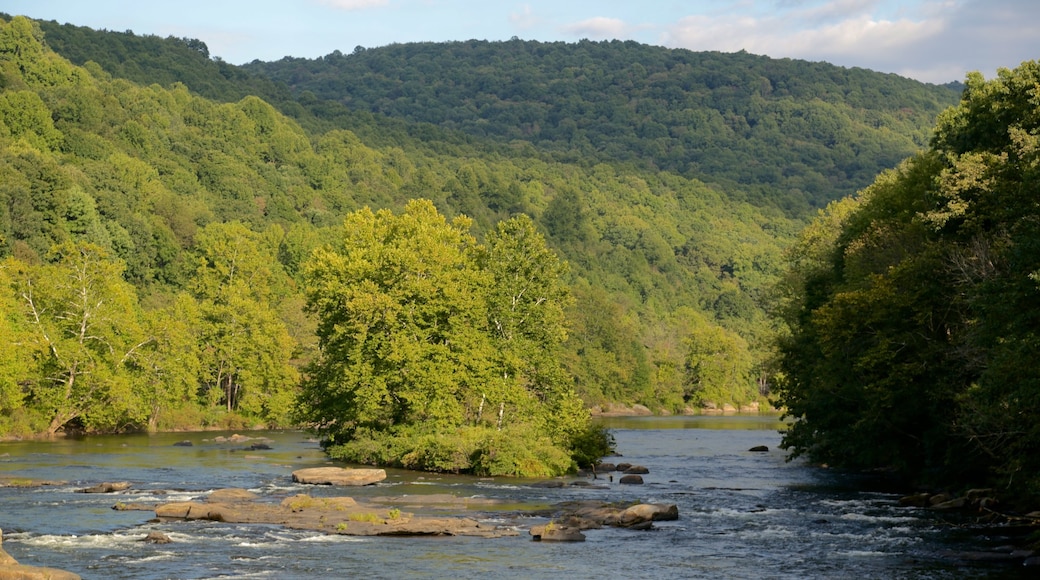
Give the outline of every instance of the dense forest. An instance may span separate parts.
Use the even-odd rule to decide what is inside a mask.
[[[1040,348],[1040,209],[1037,186],[1040,181],[1040,63],[1033,60],[1014,70],[1002,69],[991,82],[972,72],[960,106],[941,115],[930,148],[883,175],[856,197],[833,203],[803,233],[791,253],[792,266],[785,277],[782,314],[791,332],[779,344],[784,379],[779,383],[779,400],[797,420],[785,436],[785,446],[818,461],[859,468],[892,468],[938,487],[990,485],[1030,506],[1040,499],[1040,465],[1035,451],[1040,443],[1040,377],[1035,360]]]
[[[670,171],[722,186],[727,192],[800,213],[867,186],[876,174],[925,146],[936,114],[956,102],[960,86],[930,86],[903,77],[818,63],[735,53],[694,52],[623,42],[546,43],[514,39],[504,42],[412,43],[335,53],[313,60],[286,57],[278,62],[253,62],[244,68],[287,83],[295,92],[342,103],[349,108],[453,129],[503,142],[525,141],[561,160],[583,164],[629,162],[648,169]]]
[[[594,452],[603,441],[587,430],[587,406],[640,403],[660,412],[767,403],[774,377],[769,363],[776,324],[766,314],[772,288],[783,272],[784,249],[795,237],[809,208],[845,195],[926,143],[936,114],[957,99],[954,90],[864,71],[745,55],[696,54],[625,43],[464,43],[384,47],[318,59],[234,67],[213,57],[199,40],[135,35],[7,17],[0,32],[0,335],[9,348],[0,355],[0,432],[10,434],[88,430],[164,429],[308,422],[339,442],[341,456],[379,461],[407,450],[415,467],[489,470],[489,427],[548,437],[546,449]],[[343,334],[346,313],[320,306],[330,297],[321,259],[381,263],[405,276],[431,277],[440,303],[424,303],[429,315],[395,318],[426,339],[415,344]],[[344,61],[367,63],[385,49],[381,74],[405,81],[420,70],[394,57],[401,49],[438,60],[462,49],[499,52],[502,65],[470,78],[442,71],[456,91],[440,90],[444,102],[425,101],[426,119],[403,96],[392,109],[358,96],[339,102],[302,83],[283,84],[278,67],[307,65],[310,78],[329,78]],[[500,301],[510,297],[504,275],[481,257],[503,251],[502,227],[531,243],[553,273],[541,287],[561,289],[544,329],[505,348]],[[563,92],[536,91],[546,121],[524,136],[511,131],[501,107],[470,107],[518,71],[510,53],[532,65],[523,76]],[[383,233],[383,250],[364,258],[343,224],[395,231],[420,213],[458,263],[451,269],[407,255],[408,246]],[[405,365],[416,357],[470,369],[447,382],[388,379],[386,364]],[[326,414],[340,404],[320,398],[319,376],[364,410],[352,424]],[[450,426],[470,453],[464,462],[446,455],[422,424]],[[641,59],[650,70],[637,82],[586,86],[604,68],[634,67]],[[384,362],[360,375],[345,374],[332,345]],[[554,453],[515,459],[554,473],[567,462]],[[663,129],[632,134],[634,113],[659,121]],[[505,399],[487,385],[490,372],[514,385]],[[339,297],[356,294],[359,280],[340,280]],[[584,137],[567,141],[558,130],[570,122]],[[378,414],[360,396],[389,397]],[[374,301],[381,279],[369,277],[363,286]],[[495,97],[519,106],[523,90]],[[368,383],[383,385],[379,395],[357,388]],[[812,135],[826,125],[833,142]],[[420,90],[407,82],[389,94]],[[389,427],[391,439],[369,436]],[[387,306],[401,293],[385,290]],[[371,330],[373,320],[350,322]],[[730,162],[706,162],[726,153]]]

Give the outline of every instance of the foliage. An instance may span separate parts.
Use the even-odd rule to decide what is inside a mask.
[[[243,69],[287,83],[298,93],[306,91],[357,110],[433,124],[502,142],[527,141],[558,159],[585,163],[625,161],[728,185],[753,194],[755,201],[798,212],[861,189],[878,173],[925,145],[935,114],[956,102],[957,93],[948,87],[930,86],[900,77],[818,63],[762,57],[744,53],[694,52],[643,45],[630,41],[548,43],[515,39],[503,42],[476,41],[396,44],[344,53],[338,51],[314,60],[287,57],[275,62],[252,62]]]
[[[589,138],[574,134],[572,142],[503,140],[357,110],[305,93],[294,95],[284,86],[209,57],[199,41],[144,36],[4,17],[0,19],[0,256],[7,265],[0,279],[0,334],[12,347],[0,355],[0,431],[46,431],[55,417],[42,387],[53,368],[35,364],[39,346],[19,285],[43,271],[65,271],[61,248],[89,246],[127,312],[112,318],[114,339],[141,344],[121,365],[112,352],[90,360],[108,372],[86,408],[57,429],[101,430],[284,423],[302,370],[319,355],[318,320],[304,309],[304,266],[313,251],[340,237],[343,217],[363,207],[401,211],[411,199],[426,198],[449,221],[468,215],[466,251],[456,251],[478,299],[464,309],[440,312],[460,330],[465,320],[480,321],[464,344],[396,343],[396,356],[435,362],[424,369],[438,389],[452,384],[441,379],[457,360],[468,363],[468,399],[433,399],[416,387],[396,412],[437,422],[463,408],[494,429],[502,402],[536,435],[565,447],[581,438],[585,406],[620,401],[676,412],[686,409],[687,338],[724,329],[746,343],[753,373],[761,380],[771,327],[763,309],[766,288],[780,273],[781,249],[801,225],[774,208],[787,204],[754,199],[759,186],[712,177],[712,185],[634,162],[643,141],[615,140],[638,151],[588,149]],[[647,56],[680,64],[654,73],[662,86],[691,80],[680,62],[690,55],[628,44],[520,45],[552,51],[563,61],[584,50],[607,62]],[[585,114],[567,113],[581,132],[607,123],[609,107],[602,103]],[[918,121],[886,125],[903,144],[920,141]],[[526,287],[512,274],[523,270],[552,284]],[[744,401],[750,384],[734,385],[723,403]],[[916,100],[913,82],[890,98]],[[542,403],[554,409],[546,420],[532,420]],[[463,361],[461,345],[487,354]],[[898,80],[857,72],[884,85]],[[908,116],[933,107],[927,97]],[[109,405],[104,392],[119,393],[118,405]],[[650,98],[646,116],[662,113]],[[810,93],[784,96],[798,102]]]
[[[970,74],[961,104],[941,116],[931,148],[881,177],[855,201],[834,206],[808,229],[794,249],[781,311],[792,333],[779,343],[784,377],[779,400],[797,420],[785,436],[784,445],[815,460],[857,467],[894,466],[910,474],[945,485],[989,484],[1024,493],[1019,499],[1040,497],[1034,448],[1038,442],[1035,417],[1037,382],[1032,360],[1040,343],[1037,338],[1040,291],[1037,282],[1040,214],[1035,200],[1038,154],[1040,63],[1028,62],[989,81],[977,74]]]
[[[565,381],[555,355],[564,336],[562,306],[568,295],[559,278],[562,268],[526,216],[502,222],[484,247],[469,235],[470,220],[460,217],[448,223],[427,200],[414,200],[398,216],[385,209],[375,213],[367,208],[347,215],[339,244],[317,251],[305,268],[309,306],[317,313],[321,355],[312,367],[299,400],[300,419],[316,428],[334,446],[331,454],[356,461],[442,471],[471,471],[494,474],[553,474],[570,470],[568,448],[572,434],[587,429],[589,416]],[[519,453],[530,446],[541,451]]]

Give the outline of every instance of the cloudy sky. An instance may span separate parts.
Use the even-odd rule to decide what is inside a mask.
[[[698,50],[737,51],[863,67],[938,83],[963,79],[967,71],[979,71],[991,79],[999,67],[1013,68],[1026,60],[1040,59],[1040,0],[726,0],[246,0],[2,0],[0,11],[101,29],[202,39],[212,54],[234,64],[292,56],[313,58],[338,50],[349,53],[355,46],[374,47],[397,42],[519,38],[546,41],[629,39],[649,44]]]

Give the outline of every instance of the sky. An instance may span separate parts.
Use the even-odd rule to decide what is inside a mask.
[[[0,0],[0,12],[100,29],[201,39],[213,55],[236,65],[258,59],[273,61],[286,56],[314,58],[339,50],[347,54],[358,46],[369,48],[395,43],[464,40],[507,40],[515,36],[525,40],[564,41],[621,39],[674,48],[731,52],[742,51],[779,58],[794,58],[893,73],[935,84],[961,80],[972,70],[992,79],[1000,67],[1013,68],[1027,60],[1040,59],[1040,0],[520,0],[147,0]]]

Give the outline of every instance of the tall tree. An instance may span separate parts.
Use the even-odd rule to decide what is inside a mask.
[[[290,364],[294,349],[293,340],[274,309],[274,293],[282,277],[273,249],[265,252],[262,238],[238,222],[209,224],[196,238],[201,256],[192,287],[199,302],[201,324],[199,334],[203,345],[201,381],[209,393],[209,402],[221,404],[227,412],[240,411],[273,425],[285,423],[298,378],[297,372]]]
[[[68,243],[53,249],[50,263],[24,267],[18,272],[16,284],[22,312],[32,337],[35,363],[38,367],[29,394],[30,404],[50,414],[46,433],[54,434],[76,419],[88,427],[117,428],[133,424],[141,415],[127,365],[150,340],[140,329],[140,313],[133,288],[121,278],[122,264],[109,259],[102,249],[86,243]]]

